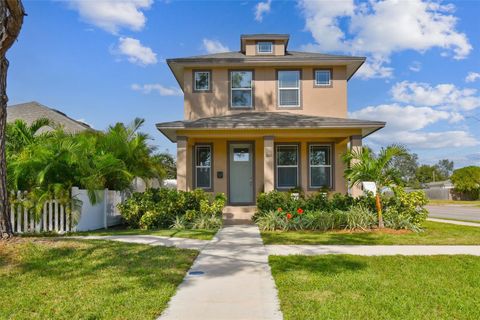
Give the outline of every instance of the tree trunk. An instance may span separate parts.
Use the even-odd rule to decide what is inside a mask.
[[[8,200],[8,196],[6,170],[5,134],[6,125],[8,97],[6,91],[7,72],[9,64],[5,54],[17,38],[21,29],[23,22],[23,18],[25,14],[21,0],[0,0],[0,235],[2,239],[11,237],[13,232],[10,220],[10,213]]]
[[[383,220],[382,209],[381,199],[379,190],[377,190],[376,197],[376,206],[378,217],[378,228],[382,229],[383,227],[384,229],[384,224]]]

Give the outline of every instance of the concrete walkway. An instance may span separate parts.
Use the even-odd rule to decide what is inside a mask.
[[[275,285],[268,262],[268,255],[259,233],[258,227],[254,225],[233,225],[222,228],[217,234],[214,240],[203,249],[194,263],[189,273],[179,287],[176,294],[171,300],[167,309],[159,319],[164,320],[213,319],[282,319]]]
[[[343,254],[367,256],[394,255],[458,255],[462,254],[480,256],[480,245],[391,245],[268,245],[266,248],[269,255],[316,255],[339,254]]]
[[[467,221],[452,220],[433,218],[427,218],[428,221],[444,223],[459,225],[476,227],[480,227],[480,223],[469,222]]]
[[[78,236],[68,237],[71,238],[93,240],[109,240],[130,243],[146,244],[147,245],[157,246],[176,247],[184,249],[202,250],[206,246],[211,242],[208,240],[204,240],[184,238],[166,237],[162,236],[146,235],[113,235],[111,236]]]

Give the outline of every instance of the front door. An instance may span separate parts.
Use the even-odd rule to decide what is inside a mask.
[[[253,143],[231,143],[229,146],[229,193],[228,197],[231,204],[254,204],[254,192],[253,169]]]

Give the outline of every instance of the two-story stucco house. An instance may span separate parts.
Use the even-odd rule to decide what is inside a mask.
[[[288,50],[289,35],[281,34],[241,35],[239,51],[166,60],[184,93],[184,120],[157,124],[157,128],[170,140],[177,143],[177,184],[179,189],[186,190],[202,188],[208,191],[226,193],[231,206],[246,206],[255,204],[258,192],[301,188],[306,192],[327,188],[335,192],[347,193],[347,183],[343,177],[344,167],[341,157],[348,147],[354,148],[360,146],[363,138],[384,126],[385,122],[356,120],[347,118],[347,82],[365,61],[364,57],[344,56],[292,51]]]

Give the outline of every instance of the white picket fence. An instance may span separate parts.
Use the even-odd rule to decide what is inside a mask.
[[[14,232],[19,234],[23,233],[46,232],[51,231],[61,233],[73,230],[72,225],[73,220],[71,214],[66,211],[63,205],[62,205],[56,200],[47,201],[44,205],[41,213],[39,219],[35,219],[35,214],[33,210],[29,210],[22,205],[21,200],[25,199],[25,194],[20,191],[16,195],[16,199],[19,201],[11,205],[11,210],[10,214],[11,224]]]
[[[81,207],[79,211],[73,210],[68,210],[56,200],[47,201],[44,205],[38,219],[35,219],[35,214],[32,209],[28,209],[23,205],[21,200],[25,199],[25,193],[19,191],[16,196],[17,201],[11,205],[11,212],[10,217],[13,230],[17,234],[28,233],[53,232],[62,233],[72,231],[87,231],[110,227],[121,223],[121,216],[119,211],[117,205],[122,202],[128,197],[128,193],[119,191],[109,190],[101,190],[96,192],[98,201],[94,204],[89,201],[87,190],[72,187],[72,195],[79,202]]]

